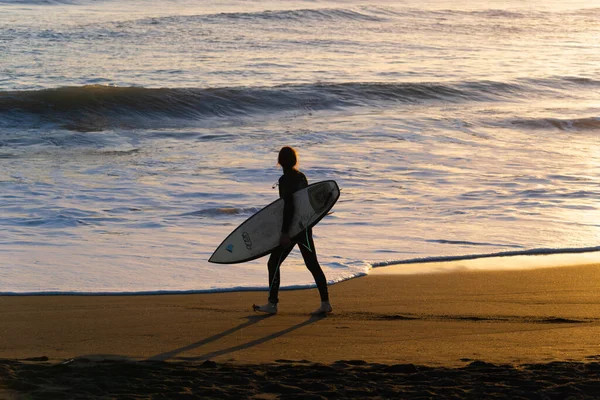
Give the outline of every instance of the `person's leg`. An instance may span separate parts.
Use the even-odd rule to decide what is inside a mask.
[[[321,300],[323,302],[328,302],[329,298],[326,278],[318,261],[315,247],[312,235],[312,231],[310,229],[304,233],[304,237],[299,239],[299,247],[306,266],[312,274],[320,294]]]
[[[283,262],[292,250],[294,246],[293,244],[286,247],[278,246],[271,254],[267,263],[268,267],[269,277],[269,297],[268,299],[269,303],[276,304],[278,303],[278,295],[280,284],[280,267]]]

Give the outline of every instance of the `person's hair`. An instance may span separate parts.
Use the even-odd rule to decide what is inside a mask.
[[[298,161],[298,157],[296,151],[292,147],[286,146],[279,151],[278,160],[278,164],[281,165],[284,170],[288,170],[292,169],[297,165]]]

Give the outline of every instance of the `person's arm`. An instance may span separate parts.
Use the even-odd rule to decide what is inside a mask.
[[[294,204],[293,191],[286,179],[282,177],[280,180],[279,189],[280,197],[284,200],[283,221],[282,228],[281,230],[282,234],[288,234],[289,229],[294,215]]]

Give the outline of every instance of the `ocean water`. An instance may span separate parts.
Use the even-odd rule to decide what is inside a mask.
[[[321,263],[330,283],[365,274],[371,267],[416,259],[435,260],[484,254],[565,252],[596,249],[600,233],[600,1],[467,0],[333,1],[263,0],[211,2],[184,0],[0,0],[0,293],[120,293],[237,290],[267,287],[266,258],[239,265],[212,265],[206,261],[228,232],[277,197],[277,152],[284,144],[298,148],[301,168],[312,182],[334,178],[343,190],[333,212],[315,228],[315,241]],[[302,287],[314,284],[296,249],[282,267],[282,286]]]

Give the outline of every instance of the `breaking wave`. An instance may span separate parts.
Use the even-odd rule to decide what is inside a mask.
[[[118,87],[97,85],[25,91],[0,91],[0,127],[38,127],[44,124],[56,124],[66,129],[78,131],[99,131],[113,128],[134,129],[186,126],[186,121],[196,121],[212,118],[244,117],[293,111],[305,112],[365,106],[384,107],[392,103],[407,103],[441,102],[456,103],[470,101],[489,101],[513,96],[531,89],[525,84],[483,81],[477,82],[442,83],[347,83],[288,85],[269,87],[175,88]]]
[[[600,117],[590,117],[586,118],[565,119],[551,118],[523,119],[512,120],[511,124],[531,129],[556,129],[566,131],[585,131],[600,130]]]
[[[349,9],[338,9],[324,8],[322,9],[302,9],[296,10],[266,11],[247,13],[224,13],[207,16],[207,17],[234,19],[249,19],[254,20],[258,19],[271,20],[299,20],[303,21],[310,20],[338,20],[361,21],[380,21],[382,18],[361,11]]]

